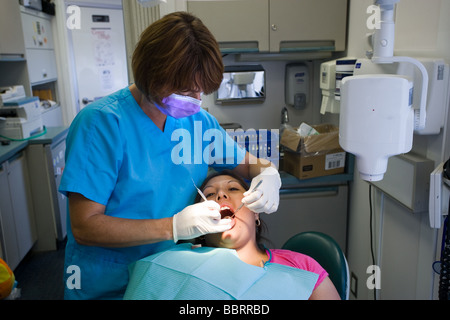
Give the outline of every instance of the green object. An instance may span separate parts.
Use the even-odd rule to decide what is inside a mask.
[[[331,237],[323,233],[317,232],[302,232],[292,237],[283,245],[283,249],[289,250],[301,253],[309,256],[316,260],[328,273],[331,280],[335,286],[342,300],[348,300],[349,284],[348,265],[345,257],[341,249],[335,240]]]

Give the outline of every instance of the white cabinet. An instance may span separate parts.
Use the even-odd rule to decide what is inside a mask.
[[[347,9],[347,0],[270,0],[270,52],[287,51],[321,50],[334,51],[344,51],[346,43]]]
[[[58,73],[54,48],[54,41],[52,25],[53,21],[53,16],[21,6],[18,0],[0,0],[0,87],[7,87],[15,85],[23,85],[27,96],[38,96],[42,100],[51,100],[57,102],[57,107],[53,108],[59,108],[59,96],[57,82]],[[58,115],[55,122],[57,126],[62,126],[62,117]],[[49,126],[45,121],[44,125]]]
[[[54,42],[52,32],[51,17],[45,14],[41,13],[25,8],[21,8],[21,20],[24,37],[26,56],[30,80],[32,86],[45,82],[51,81],[55,81],[57,77],[57,71],[55,61]]]
[[[27,55],[28,67],[30,82],[33,87],[40,84],[46,83],[49,81],[56,81],[57,77],[57,71],[55,63],[55,56],[54,52],[49,50],[27,49]]]
[[[269,47],[269,35],[268,20],[269,4],[268,0],[243,0],[239,1],[188,1],[187,4],[188,11],[198,16],[214,35],[219,43],[223,51],[255,52],[260,51],[268,51]]]
[[[38,240],[33,249],[35,251],[42,251],[57,250],[57,241],[63,241],[67,235],[67,198],[57,191],[62,177],[62,173],[65,165],[65,160],[64,156],[66,147],[65,140],[65,134],[60,139],[56,139],[51,143],[32,143],[27,147],[28,165],[30,173],[30,183],[36,218],[36,227],[38,236]]]
[[[216,1],[187,1],[187,10],[200,18],[215,36],[219,43],[223,52],[295,52],[324,50],[329,51],[344,51],[346,42],[347,10],[347,0],[241,0],[233,1],[220,0]]]
[[[8,179],[8,163],[6,162],[0,165],[0,241],[2,248],[3,259],[13,268],[19,264],[20,260],[16,234],[14,216]]]
[[[270,240],[267,247],[281,248],[285,242],[293,236],[301,232],[310,231],[318,231],[329,235],[334,238],[340,246],[342,250],[346,251],[347,215],[347,205],[348,189],[347,185],[340,185],[336,186],[310,187],[282,190],[279,207],[277,212],[269,215],[265,214],[260,214],[261,220],[264,221],[268,228],[268,232],[262,236]]]
[[[21,21],[23,30],[25,47],[27,49],[33,49],[54,50],[54,43],[52,31],[51,20],[51,16],[38,12],[34,10],[28,9],[21,7]]]
[[[23,59],[25,54],[25,50],[22,32],[22,26],[17,24],[20,19],[20,10],[18,5],[18,1],[4,0],[0,0],[0,49],[0,61],[5,60],[10,60]]]
[[[4,257],[9,266],[14,269],[33,246],[37,239],[37,235],[28,179],[28,172],[25,157],[25,152],[20,152],[8,160],[1,164],[0,175],[0,240]]]

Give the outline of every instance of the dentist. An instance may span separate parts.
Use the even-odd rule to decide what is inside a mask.
[[[218,171],[229,169],[251,180],[251,186],[263,181],[256,191],[246,194],[242,201],[251,211],[269,213],[277,211],[281,181],[278,172],[270,162],[254,158],[235,143],[220,126],[214,117],[201,108],[201,93],[210,94],[218,89],[223,75],[223,64],[217,41],[198,18],[182,11],[167,15],[149,26],[142,34],[133,55],[132,66],[135,83],[89,105],[78,114],[72,123],[67,138],[66,163],[59,191],[69,198],[69,220],[64,275],[65,299],[121,299],[128,283],[128,265],[146,256],[172,247],[178,240],[194,238],[204,234],[223,232],[231,228],[230,219],[221,219],[218,204],[212,200],[192,205],[196,192],[192,179],[199,185],[206,178],[209,166]],[[174,152],[179,132],[190,132],[191,141],[184,141],[190,148],[183,149],[181,155]],[[211,128],[221,133],[222,139],[206,142],[204,133]],[[181,164],[173,158],[178,156],[189,159]],[[201,163],[196,161],[199,151],[202,159]],[[211,152],[205,152],[212,146],[217,147]],[[201,150],[194,149],[200,144]],[[201,137],[197,129],[201,127]]]

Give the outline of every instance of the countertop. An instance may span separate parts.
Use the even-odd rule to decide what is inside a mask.
[[[286,194],[302,192],[306,192],[311,189],[320,188],[345,184],[353,179],[354,156],[349,156],[347,160],[345,173],[319,177],[309,179],[301,180],[283,171],[280,171],[280,175],[282,180],[282,186],[279,194]],[[21,141],[10,141],[10,145],[0,145],[0,164],[13,156],[18,152],[26,148],[30,144],[48,144],[56,142],[65,137],[68,131],[69,127],[48,127],[45,134],[32,139]]]
[[[280,173],[282,184],[280,194],[287,194],[313,191],[317,191],[317,188],[327,188],[331,186],[345,185],[348,182],[353,180],[354,169],[354,165],[355,157],[351,154],[347,153],[345,169],[345,173],[318,177],[307,179],[303,179],[301,180],[294,176],[288,173],[281,170]]]
[[[21,141],[9,141],[9,145],[0,145],[0,163],[4,162],[13,156],[18,152],[24,149],[30,144],[50,144],[56,142],[65,137],[68,131],[69,127],[46,127],[46,133],[42,135],[35,138],[25,140]]]

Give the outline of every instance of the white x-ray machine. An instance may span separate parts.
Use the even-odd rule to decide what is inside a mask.
[[[391,156],[407,153],[412,149],[414,132],[419,135],[439,134],[445,122],[449,85],[449,67],[443,59],[417,58],[394,56],[395,28],[394,16],[396,4],[401,0],[375,0],[375,5],[379,6],[380,14],[379,27],[372,36],[373,52],[369,53],[367,59],[357,59],[353,74],[342,80],[340,91],[341,96],[340,107],[340,144],[343,149],[355,155],[357,167],[362,179],[374,182],[383,180],[387,168],[388,160]],[[430,226],[436,228],[440,228],[442,214],[448,214],[447,201],[448,187],[442,183],[442,163],[431,173],[429,201]]]
[[[394,14],[395,4],[400,0],[376,0],[375,4],[380,6],[381,19],[379,27],[373,35],[373,55],[371,60],[357,61],[355,68],[355,75],[343,78],[341,88],[340,135],[340,143],[342,148],[356,156],[356,163],[362,179],[370,181],[377,181],[382,180],[387,168],[388,157],[408,152],[412,149],[413,134],[414,130],[424,130],[426,119],[426,107],[428,87],[428,73],[422,62],[410,57],[398,57],[393,55],[394,50],[395,30]],[[406,74],[390,73],[383,73],[383,68],[376,65],[391,65],[395,63],[409,64],[418,69],[421,77],[421,86]],[[414,90],[421,90],[419,110],[414,110],[412,106]],[[397,71],[402,71],[399,67]]]

